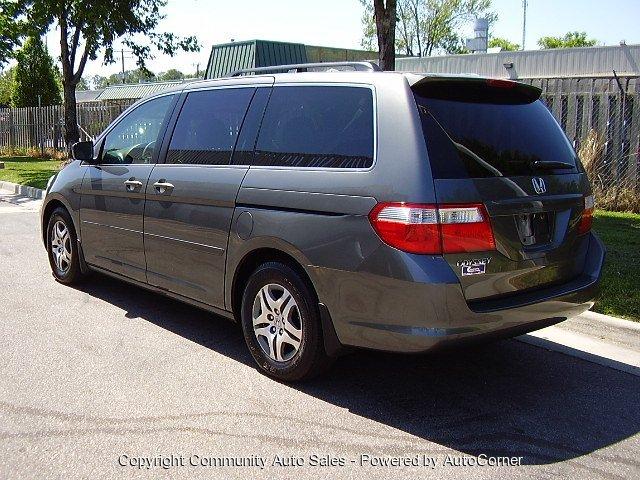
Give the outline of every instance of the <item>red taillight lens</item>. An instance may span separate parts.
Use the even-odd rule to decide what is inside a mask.
[[[495,240],[487,211],[482,204],[473,205],[442,205],[439,209],[443,250],[444,253],[455,253],[495,250]]]
[[[382,203],[375,206],[369,216],[372,226],[384,242],[391,246],[410,253],[431,254],[470,252],[491,250],[495,249],[495,241],[487,212],[483,204],[441,205],[399,203]]]
[[[578,225],[578,234],[581,235],[589,233],[592,227],[593,219],[594,205],[594,198],[592,194],[588,196],[584,197],[584,209],[581,215],[580,221]]]
[[[378,234],[385,243],[406,252],[422,254],[441,254],[441,244],[436,205],[401,203],[380,203],[374,207],[369,216],[370,222]]]

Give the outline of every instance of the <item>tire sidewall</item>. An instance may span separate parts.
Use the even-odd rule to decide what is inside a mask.
[[[62,283],[69,284],[76,280],[79,275],[79,263],[77,237],[73,223],[69,215],[65,210],[58,208],[51,215],[47,224],[46,237],[46,242],[48,257],[53,275],[56,279]],[[71,243],[71,266],[64,274],[60,274],[57,269],[53,255],[51,241],[51,234],[54,226],[57,221],[62,221],[68,229]]]
[[[247,345],[254,359],[262,371],[269,375],[279,379],[289,381],[298,380],[308,375],[313,368],[322,343],[321,333],[319,327],[319,314],[313,300],[313,295],[297,273],[286,265],[274,262],[262,265],[252,274],[245,288],[242,300],[241,315],[242,328]],[[266,355],[259,344],[253,329],[252,311],[255,298],[261,288],[270,283],[278,284],[286,288],[290,292],[297,304],[303,330],[300,348],[293,358],[284,362],[277,362]]]

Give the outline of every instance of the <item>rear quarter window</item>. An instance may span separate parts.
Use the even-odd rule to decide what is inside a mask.
[[[274,88],[266,110],[257,142],[253,165],[265,166],[337,168],[367,168],[373,164],[374,147],[373,94],[371,88],[342,86],[280,86]]]

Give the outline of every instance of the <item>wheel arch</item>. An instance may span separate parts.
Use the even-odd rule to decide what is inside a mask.
[[[315,297],[316,303],[318,302],[318,298],[316,290],[312,280],[302,263],[291,254],[277,248],[271,247],[258,247],[246,253],[237,264],[234,270],[233,278],[230,291],[231,309],[235,319],[239,319],[241,301],[244,288],[250,276],[258,266],[264,263],[273,261],[282,263],[288,266],[298,273],[307,283]]]
[[[79,240],[80,236],[80,233],[75,219],[71,209],[69,207],[63,200],[57,197],[54,197],[47,201],[47,202],[42,209],[41,225],[42,241],[46,247],[46,238],[47,226],[52,213],[56,208],[60,207],[65,209],[71,218],[76,235]]]
[[[261,264],[272,261],[280,262],[288,266],[298,273],[308,285],[319,310],[324,348],[327,355],[334,357],[347,350],[337,336],[328,308],[320,301],[313,281],[305,268],[303,262],[283,250],[270,246],[261,246],[247,252],[236,265],[230,290],[230,302],[231,310],[236,321],[240,322],[240,315],[242,296],[245,286],[252,272]]]

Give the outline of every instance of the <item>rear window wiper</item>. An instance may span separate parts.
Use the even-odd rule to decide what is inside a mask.
[[[574,169],[575,165],[567,162],[557,161],[543,161],[539,160],[533,162],[532,165],[534,168],[541,169]]]

